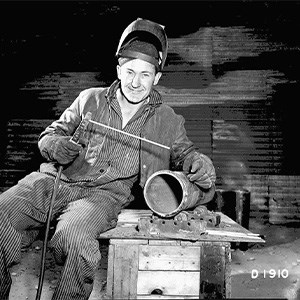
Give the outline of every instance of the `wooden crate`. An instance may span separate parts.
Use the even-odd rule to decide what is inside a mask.
[[[108,258],[107,283],[107,299],[225,299],[230,297],[231,293],[230,247],[232,242],[249,242],[260,243],[265,241],[258,234],[252,233],[219,211],[221,222],[219,227],[207,228],[204,233],[193,239],[184,235],[178,237],[150,236],[139,231],[137,227],[139,218],[152,216],[151,210],[136,210],[124,209],[119,216],[117,226],[101,234],[100,239],[110,239]]]
[[[230,277],[230,243],[222,242],[192,242],[176,240],[120,239],[111,239],[109,247],[107,287],[107,297],[111,299],[224,299],[230,297],[231,288]]]

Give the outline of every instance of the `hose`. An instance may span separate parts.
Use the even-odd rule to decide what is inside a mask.
[[[45,269],[45,262],[47,246],[48,236],[50,227],[50,223],[52,215],[53,208],[56,197],[59,184],[62,171],[63,167],[59,166],[57,175],[56,175],[53,192],[52,195],[49,206],[49,210],[47,216],[46,226],[45,231],[45,235],[43,243],[42,253],[40,269],[40,274],[38,287],[36,296],[36,300],[40,300],[43,285]]]

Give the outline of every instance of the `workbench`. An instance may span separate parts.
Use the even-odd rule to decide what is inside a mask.
[[[221,222],[219,227],[209,228],[196,238],[185,237],[172,238],[156,235],[152,236],[139,232],[137,225],[139,218],[153,215],[152,210],[136,210],[124,209],[121,213],[116,227],[102,234],[100,239],[109,239],[107,282],[106,298],[111,299],[225,299],[231,297],[231,242],[245,242],[260,243],[265,241],[257,234],[252,233],[235,222],[227,216],[220,212]]]

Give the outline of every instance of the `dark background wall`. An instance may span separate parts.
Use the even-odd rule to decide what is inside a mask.
[[[300,3],[296,1],[0,1],[1,69],[9,73],[6,82],[14,81],[34,75],[38,72],[71,70],[82,71],[101,70],[108,67],[107,72],[111,72],[111,63],[122,30],[133,20],[138,17],[149,18],[166,26],[166,30],[170,38],[176,38],[197,31],[200,27],[233,26],[243,26],[254,29],[258,32],[267,33],[269,42],[279,42],[292,49],[288,57],[283,58],[280,52],[253,63],[259,68],[271,65],[287,72],[292,79],[298,78],[296,56],[299,50],[299,35],[295,33],[299,23],[298,15]],[[241,64],[247,66],[248,60],[243,60]]]
[[[1,144],[0,148],[1,186],[4,190],[26,173],[37,168],[40,160],[36,145],[37,134],[70,103],[81,89],[94,85],[108,85],[115,79],[115,53],[119,38],[125,26],[138,17],[147,18],[165,25],[170,42],[170,51],[160,89],[164,94],[167,102],[187,118],[187,129],[197,144],[214,159],[219,174],[226,173],[222,165],[232,151],[238,149],[247,165],[247,174],[296,176],[300,174],[300,163],[297,146],[298,133],[299,57],[299,1],[80,1],[0,1],[0,61],[2,104],[0,124]],[[254,184],[256,188],[264,185],[264,194],[269,186],[259,177]],[[224,136],[229,133],[239,137],[232,143],[232,135],[224,142]]]

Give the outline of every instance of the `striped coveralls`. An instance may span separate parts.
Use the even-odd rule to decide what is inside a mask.
[[[175,114],[171,108],[162,103],[160,94],[152,89],[149,100],[128,123],[123,130],[134,135],[140,135],[171,147],[173,153],[150,144],[89,122],[89,124],[83,136],[86,146],[72,164],[63,170],[53,210],[53,217],[58,220],[55,232],[50,242],[57,263],[63,265],[61,276],[53,295],[54,300],[88,299],[93,287],[94,276],[101,257],[98,240],[101,233],[115,226],[120,211],[132,201],[131,188],[138,179],[142,188],[149,176],[156,171],[170,168],[170,158],[178,161],[194,150],[192,142],[187,138],[183,125],[183,118]],[[108,88],[94,88],[83,91],[57,121],[48,126],[39,138],[39,146],[41,153],[48,161],[41,165],[39,170],[26,176],[15,185],[0,195],[0,299],[8,299],[11,282],[9,266],[20,261],[21,242],[24,237],[33,241],[41,227],[45,224],[51,196],[57,171],[55,165],[51,160],[57,135],[71,136],[86,113],[91,111],[93,120],[122,130],[122,113],[115,95],[120,82],[116,81]]]

